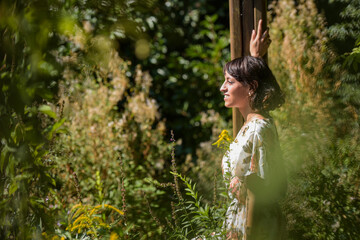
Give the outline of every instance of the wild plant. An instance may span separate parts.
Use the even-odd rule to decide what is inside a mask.
[[[86,235],[92,238],[98,238],[105,233],[113,228],[114,225],[118,224],[121,218],[117,217],[117,220],[110,223],[107,222],[103,219],[108,219],[110,218],[108,214],[105,214],[106,211],[114,212],[121,216],[124,214],[122,211],[111,205],[107,204],[103,204],[94,206],[88,205],[77,204],[71,208],[68,218],[69,224],[66,229],[72,234],[80,235],[81,234]]]
[[[196,163],[195,165],[193,158],[183,164],[182,163],[181,172],[192,179],[196,180],[198,189],[204,197],[204,202],[211,203],[214,197],[214,189],[213,184],[209,184],[209,182],[222,182],[223,177],[221,170],[221,160],[223,156],[225,149],[218,147],[213,147],[216,146],[212,144],[218,140],[218,137],[224,129],[229,129],[230,123],[226,121],[224,116],[214,110],[208,110],[200,113],[200,121],[202,126],[211,126],[211,137],[206,141],[201,142],[196,152]]]
[[[62,76],[63,80],[59,84],[59,103],[53,108],[58,108],[60,115],[67,119],[64,123],[65,133],[54,145],[50,156],[58,166],[53,172],[59,187],[53,193],[54,198],[58,199],[55,207],[60,216],[57,219],[62,231],[67,224],[67,210],[72,206],[80,203],[84,206],[95,206],[107,204],[121,210],[123,214],[121,217],[123,226],[116,229],[116,233],[121,237],[128,237],[149,236],[160,235],[156,224],[148,221],[149,213],[140,209],[147,204],[141,193],[146,193],[149,203],[153,207],[165,200],[165,192],[157,189],[145,179],[164,178],[168,147],[164,140],[165,122],[159,119],[158,105],[154,99],[150,97],[150,88],[152,84],[152,79],[148,72],[142,70],[140,66],[131,67],[131,63],[120,58],[111,39],[93,32],[87,32],[81,27],[76,25],[71,33],[63,37],[67,44],[57,53],[57,57],[66,66]],[[163,216],[168,214],[166,208],[155,210]]]
[[[216,239],[225,237],[225,230],[222,226],[225,219],[225,214],[229,203],[226,186],[221,188],[223,191],[218,199],[216,189],[214,186],[214,194],[213,203],[204,203],[203,198],[199,193],[196,187],[196,184],[190,178],[178,173],[176,166],[175,155],[175,141],[173,131],[171,139],[173,145],[171,154],[172,158],[172,169],[171,173],[174,178],[173,190],[177,200],[176,203],[171,202],[173,215],[172,216],[172,221],[167,220],[167,232],[171,240],[172,239],[185,239],[196,238]],[[213,144],[227,150],[231,139],[226,130],[224,130],[219,136],[219,140]],[[181,188],[178,180],[180,180],[184,185],[185,197],[180,190]],[[216,180],[216,178],[214,181],[216,186]]]
[[[135,223],[127,225],[135,229],[141,226],[147,226],[147,230],[151,232],[152,227],[145,225],[146,215],[139,215],[138,211],[142,205],[147,205],[139,192],[145,191],[151,199],[151,204],[156,203],[157,199],[162,193],[145,181],[146,178],[153,178],[162,171],[165,160],[162,154],[167,148],[162,142],[162,122],[158,122],[154,130],[153,125],[156,120],[156,105],[148,96],[148,87],[142,83],[152,80],[137,67],[136,84],[132,89],[132,95],[126,95],[124,89],[128,87],[121,85],[122,80],[112,74],[113,79],[109,84],[105,82],[97,82],[90,77],[82,83],[87,87],[83,90],[79,89],[71,93],[64,93],[68,106],[64,106],[64,112],[68,114],[71,121],[64,123],[70,132],[60,140],[62,144],[58,146],[58,151],[62,153],[65,158],[59,157],[62,155],[57,155],[59,166],[59,175],[67,179],[72,178],[65,172],[60,170],[64,167],[69,166],[74,169],[78,176],[81,195],[87,197],[82,199],[83,203],[92,205],[96,202],[101,203],[111,203],[122,207],[125,221]],[[71,192],[77,192],[70,180],[63,185],[60,193],[67,204],[75,204]],[[120,106],[119,98],[125,101]],[[69,113],[68,108],[73,109]],[[99,179],[102,179],[101,186]],[[97,200],[94,196],[99,196]]]
[[[46,239],[101,239],[109,237],[113,239],[119,239],[117,233],[119,228],[125,230],[126,228],[124,222],[124,212],[112,205],[104,203],[103,198],[104,194],[100,175],[98,170],[96,176],[96,189],[98,190],[97,197],[99,204],[95,205],[87,204],[83,204],[83,200],[78,199],[79,203],[74,205],[69,211],[68,209],[66,221],[56,227],[55,233],[51,234],[43,233],[43,237]],[[74,184],[78,185],[77,173],[73,172],[74,180]],[[77,186],[78,195],[81,199],[80,190]]]
[[[269,50],[269,65],[288,97],[284,106],[278,110],[273,112],[274,118],[279,122],[278,127],[280,140],[290,178],[289,182],[288,195],[283,204],[283,208],[288,222],[289,239],[356,239],[359,234],[359,202],[358,185],[359,179],[358,168],[359,150],[358,143],[354,144],[358,139],[358,114],[350,99],[358,93],[346,84],[354,82],[351,78],[334,59],[337,55],[334,51],[331,42],[338,41],[329,39],[334,32],[327,32],[325,17],[321,14],[316,6],[316,1],[298,1],[284,0],[271,3],[270,34],[274,40]],[[344,25],[337,29],[341,38],[349,40],[346,33],[355,33],[354,29],[359,25],[350,16],[346,25],[350,28],[344,29]],[[333,1],[333,6],[340,2],[344,3],[344,13],[355,17],[354,7],[349,5],[359,1]]]

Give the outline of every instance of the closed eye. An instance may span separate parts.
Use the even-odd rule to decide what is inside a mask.
[[[227,81],[229,84],[233,84],[234,82],[228,79]]]

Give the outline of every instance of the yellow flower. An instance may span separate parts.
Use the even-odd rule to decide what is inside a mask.
[[[74,226],[78,224],[80,222],[91,222],[91,218],[90,220],[87,216],[81,216],[77,218],[73,223]]]
[[[231,136],[230,138],[229,134],[227,130],[222,130],[222,131],[219,136],[219,139],[214,143],[211,145],[217,145],[217,147],[221,147],[219,146],[226,143],[224,142],[230,142],[231,140]]]
[[[76,209],[78,207],[79,207],[74,214],[71,219],[77,218],[75,217],[79,215],[79,216],[83,215],[80,213],[84,212],[85,209],[83,205],[82,207],[81,204],[79,205],[80,204],[76,205],[70,210],[72,211]]]
[[[73,223],[68,225],[67,230],[69,229],[72,232],[76,231],[80,233],[84,230],[88,230],[87,234],[92,235],[97,234],[90,229],[101,227],[101,228],[110,229],[110,225],[106,223],[105,223],[103,219],[95,215],[101,213],[101,210],[105,208],[108,209],[112,210],[116,212],[121,215],[125,215],[122,211],[115,207],[111,205],[105,204],[95,206],[78,204],[74,206],[71,210],[71,211],[75,212],[71,219]]]
[[[115,211],[121,215],[124,215],[123,211],[122,211],[111,205],[105,204],[104,206]]]
[[[94,207],[90,213],[90,216],[94,214],[96,210],[102,207],[110,209],[115,211],[121,215],[124,215],[124,213],[120,210],[113,206],[111,205],[106,204],[102,205],[98,205]]]
[[[115,240],[119,239],[119,237],[116,233],[112,232],[110,236],[110,240]]]
[[[73,211],[77,208],[81,207],[83,205],[80,203],[75,205],[71,208],[70,212],[71,211],[72,212]]]

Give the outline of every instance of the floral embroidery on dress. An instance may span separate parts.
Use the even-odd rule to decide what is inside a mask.
[[[249,127],[247,124],[242,131],[242,136],[244,136],[249,128]]]

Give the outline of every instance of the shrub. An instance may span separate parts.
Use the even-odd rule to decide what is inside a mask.
[[[273,18],[270,24],[272,38],[277,40],[273,42],[269,55],[269,60],[271,68],[287,94],[287,102],[284,107],[273,113],[278,122],[279,132],[285,159],[288,165],[290,183],[288,196],[283,206],[288,220],[289,239],[356,239],[358,235],[359,214],[357,210],[359,205],[358,191],[353,186],[353,182],[359,182],[358,167],[353,164],[359,159],[359,149],[353,144],[355,135],[346,135],[350,132],[342,123],[353,124],[354,120],[348,112],[340,106],[342,101],[337,92],[340,85],[339,69],[335,72],[329,66],[335,65],[336,54],[329,46],[329,41],[323,18],[318,12],[313,1],[299,1],[297,5],[290,1],[277,1],[272,7]]]
[[[91,206],[98,204],[108,204],[120,209],[124,213],[122,224],[115,229],[118,234],[136,238],[157,235],[161,232],[154,223],[148,221],[149,215],[143,207],[147,202],[146,198],[153,207],[161,206],[165,192],[156,189],[147,179],[161,179],[166,177],[164,169],[166,165],[169,147],[163,139],[165,132],[164,121],[160,121],[157,103],[149,95],[152,78],[137,65],[134,75],[130,79],[126,75],[132,74],[128,67],[130,63],[122,60],[114,49],[113,42],[108,38],[87,33],[80,27],[76,27],[72,35],[66,36],[66,48],[58,52],[58,57],[67,65],[63,75],[63,80],[59,85],[59,103],[53,106],[59,114],[68,120],[63,124],[67,133],[62,135],[54,145],[50,156],[57,164],[53,172],[57,179],[57,189],[51,196],[53,207],[60,215],[58,220],[62,230],[68,224],[66,220],[70,207],[80,203]],[[166,215],[169,211],[163,206],[157,211],[161,215]],[[94,59],[101,59],[98,64]],[[101,187],[96,183],[101,181]]]

